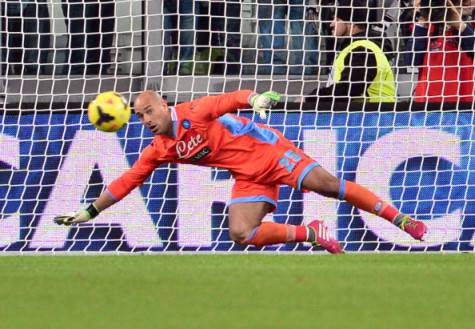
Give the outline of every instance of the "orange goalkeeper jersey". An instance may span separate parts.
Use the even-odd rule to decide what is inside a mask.
[[[179,104],[175,108],[169,107],[172,117],[174,138],[164,135],[156,135],[151,144],[146,147],[132,168],[111,183],[107,188],[113,199],[120,200],[136,187],[141,185],[152,173],[159,166],[164,163],[184,163],[223,168],[228,169],[236,180],[243,180],[266,184],[274,184],[279,183],[279,175],[275,169],[281,158],[282,152],[276,155],[276,149],[291,149],[305,157],[304,153],[286,138],[278,131],[267,126],[255,123],[249,119],[228,114],[240,108],[249,108],[249,99],[254,93],[250,90],[243,90],[215,96],[208,96],[189,102]]]

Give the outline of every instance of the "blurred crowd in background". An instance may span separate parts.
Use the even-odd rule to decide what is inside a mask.
[[[231,0],[222,1],[179,0],[175,1],[162,1],[162,9],[163,75],[266,75],[315,76],[330,74],[341,47],[334,31],[335,9],[338,5],[334,0]],[[1,3],[1,48],[2,75],[11,74],[35,75],[40,74],[61,74],[82,75],[115,74],[111,50],[118,47],[114,41],[116,25],[116,0],[61,0],[61,8],[67,35],[67,42],[62,53],[53,51],[51,8],[46,0],[8,0]],[[410,70],[430,63],[424,54],[428,49],[465,52],[468,57],[454,60],[473,67],[473,23],[475,11],[475,0],[365,0],[367,28],[366,38],[372,37],[384,40],[380,44],[394,70]],[[461,39],[460,45],[450,48],[451,42],[439,41],[452,28],[447,34]],[[460,20],[468,25],[458,33],[454,22],[443,22],[448,19]],[[432,13],[445,8],[446,14],[436,17]],[[450,7],[459,7],[459,17]],[[64,65],[51,65],[60,61]],[[352,0],[344,4],[352,6]],[[444,59],[438,62],[444,66]],[[431,72],[425,72],[427,79]]]
[[[80,74],[103,74],[107,72],[112,63],[110,53],[112,48],[115,29],[115,0],[61,0],[61,10],[68,35],[67,42],[62,52],[53,51],[54,46],[52,14],[48,5],[48,0],[7,0],[1,2],[1,27],[2,35],[1,42],[2,50],[1,54],[2,74]],[[65,65],[51,65],[61,63]]]
[[[293,75],[327,73],[332,65],[337,47],[337,42],[332,35],[331,23],[335,17],[336,0],[253,0],[254,4],[250,15],[255,21],[239,18],[245,4],[240,0],[217,1],[204,1],[183,0],[179,1],[165,1],[164,6],[164,29],[165,59],[172,62],[164,69],[164,74],[192,74],[208,74],[208,59],[211,59],[211,73],[218,74],[223,72],[224,63],[228,63],[226,74],[288,74]],[[369,9],[367,20],[370,24],[369,30],[377,33],[391,42],[394,53],[388,54],[396,66],[404,66],[404,53],[407,43],[413,36],[413,29],[419,15],[420,0],[366,0]],[[475,0],[464,0],[463,5],[467,7],[464,11],[463,20],[471,21],[475,11]],[[254,24],[254,28],[246,34],[248,24]]]

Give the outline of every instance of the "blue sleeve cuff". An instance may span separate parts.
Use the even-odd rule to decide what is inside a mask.
[[[251,107],[253,106],[252,102],[252,98],[258,94],[256,92],[252,92],[249,96],[248,99],[248,103]]]
[[[339,200],[344,200],[345,196],[345,192],[346,182],[344,179],[341,179],[340,183],[339,194],[338,196]]]
[[[117,201],[121,201],[115,197],[110,191],[108,188],[104,191],[113,199],[113,200],[117,202]]]

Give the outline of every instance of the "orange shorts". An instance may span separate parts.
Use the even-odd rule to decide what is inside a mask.
[[[271,161],[270,167],[266,174],[251,181],[237,178],[233,187],[231,199],[228,204],[264,201],[276,207],[279,195],[279,188],[281,184],[288,185],[299,190],[302,190],[301,184],[306,175],[315,167],[319,166],[318,162],[307,156],[304,152],[289,141],[285,140],[281,140],[275,147]]]

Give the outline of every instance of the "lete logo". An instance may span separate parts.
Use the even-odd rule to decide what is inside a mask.
[[[187,141],[181,141],[177,142],[176,147],[176,151],[179,159],[183,159],[188,157],[196,147],[203,143],[204,140],[200,134],[195,135],[197,136],[191,136],[189,140]]]

